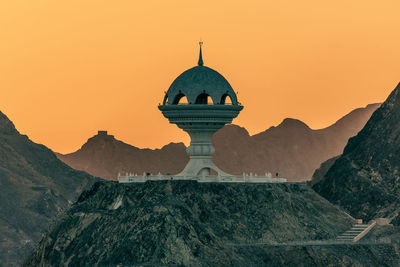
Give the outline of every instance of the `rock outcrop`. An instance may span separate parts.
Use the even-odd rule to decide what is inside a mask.
[[[271,246],[290,241],[298,241],[330,239],[347,229],[355,222],[345,214],[325,200],[304,184],[240,184],[218,183],[199,183],[195,181],[150,181],[140,184],[119,184],[115,182],[100,182],[95,184],[91,190],[83,193],[77,202],[63,215],[57,218],[35,252],[26,261],[26,266],[36,266],[40,264],[46,266],[92,266],[96,265],[107,266],[198,266],[242,266],[246,264],[264,265],[270,254],[249,256],[255,243],[264,243]],[[279,259],[271,258],[272,262]],[[278,253],[287,253],[283,250]]]
[[[34,143],[26,136],[19,134],[12,122],[0,111],[0,232],[0,265],[9,266],[15,266],[22,263],[23,259],[40,240],[42,235],[48,227],[51,218],[74,202],[83,190],[91,186],[95,180],[92,176],[73,169],[59,160],[52,151],[41,145]]]
[[[364,125],[379,104],[371,104],[366,107],[354,110],[329,127],[314,131],[301,121],[294,119],[285,119],[278,127],[272,127],[265,131],[252,136],[243,128],[235,125],[227,125],[213,136],[213,141],[216,151],[213,160],[221,169],[229,173],[240,175],[244,172],[264,175],[267,171],[293,181],[299,181],[310,180],[314,171],[324,161],[334,156],[341,154],[345,145],[350,137],[355,135]],[[60,159],[75,169],[83,170],[93,175],[112,180],[116,180],[118,172],[132,172],[140,174],[147,172],[155,174],[159,172],[175,174],[181,172],[188,160],[184,145],[172,143],[160,149],[153,150],[134,147],[117,140],[111,135],[100,134],[91,138],[76,152],[64,155],[57,155]]]
[[[329,159],[322,163],[318,169],[316,169],[311,180],[310,185],[313,186],[321,181],[337,159],[341,156],[340,155]]]
[[[362,130],[355,137],[351,138],[346,146],[342,155],[337,159],[321,181],[314,185],[314,189],[320,194],[331,202],[339,205],[355,217],[367,220],[377,217],[381,217],[394,218],[392,222],[398,225],[400,223],[398,215],[400,211],[400,138],[400,83],[392,92],[387,99],[373,114]]]

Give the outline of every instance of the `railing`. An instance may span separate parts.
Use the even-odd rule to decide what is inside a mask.
[[[358,235],[353,239],[353,242],[357,242],[362,238],[376,225],[376,221],[374,220],[373,220],[366,229],[365,229]]]
[[[208,176],[206,175],[190,176],[164,175],[160,174],[156,175],[148,174],[144,173],[144,174],[140,176],[133,174],[127,174],[124,176],[118,175],[118,181],[121,183],[142,183],[148,181],[173,180],[194,180],[200,182],[205,182],[240,183],[286,183],[288,179],[284,178],[273,178],[269,176],[256,176],[244,174],[241,176]]]
[[[215,105],[228,105],[226,106],[232,105],[236,105],[232,103],[218,104],[220,103],[214,104],[215,103],[199,104],[195,104],[185,103],[171,104],[165,103],[167,104],[159,104],[160,106],[167,105],[171,106],[172,104],[172,106],[175,105],[179,106],[184,105],[212,105],[210,106]],[[239,103],[235,104],[238,106],[241,106],[241,104]]]

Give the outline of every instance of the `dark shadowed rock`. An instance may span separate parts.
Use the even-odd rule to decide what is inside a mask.
[[[328,171],[332,166],[334,163],[340,156],[336,156],[336,157],[331,158],[321,164],[320,166],[314,173],[310,184],[312,186],[316,184],[322,180]]]
[[[246,184],[198,183],[194,181],[159,181],[140,184],[120,184],[113,182],[96,183],[92,189],[82,194],[77,203],[67,212],[56,220],[38,248],[26,262],[28,266],[35,266],[39,263],[49,266],[71,265],[76,266],[111,265],[176,266],[180,265],[191,266],[222,266],[234,265],[239,266],[248,263],[255,265],[263,265],[263,257],[247,257],[248,250],[240,252],[240,245],[252,244],[259,242],[274,244],[288,241],[330,239],[347,228],[354,222],[348,216],[325,200],[304,184]]]
[[[40,239],[49,224],[50,219],[77,199],[82,190],[92,185],[95,179],[89,175],[71,168],[59,160],[52,151],[43,146],[32,142],[25,136],[18,133],[13,124],[4,114],[0,112],[0,232],[0,265],[8,266],[21,264],[23,259],[32,249]]]
[[[363,129],[354,137],[350,139],[342,155],[338,158],[322,180],[314,186],[315,190],[333,203],[338,204],[348,211],[354,216],[368,220],[377,217],[385,217],[394,218],[393,223],[399,225],[398,215],[400,210],[400,176],[399,172],[400,164],[400,83],[392,92],[387,99],[373,114]]]
[[[318,266],[322,267],[331,266],[355,266],[362,267],[367,266],[386,267],[399,266],[400,262],[400,252],[397,244],[341,244],[318,246],[320,245],[310,246],[256,246],[245,248],[239,248],[237,253],[247,259],[246,264],[250,266]]]
[[[13,135],[18,134],[18,132],[15,127],[14,125],[8,118],[5,114],[0,111],[0,134],[7,135]]]

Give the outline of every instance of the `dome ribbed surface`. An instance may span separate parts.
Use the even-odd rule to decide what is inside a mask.
[[[220,74],[216,71],[208,67],[202,66],[196,66],[184,72],[174,80],[169,89],[166,96],[168,97],[168,104],[172,104],[176,98],[182,95],[186,96],[189,104],[194,104],[198,96],[203,93],[208,94],[212,99],[214,104],[220,104],[224,96],[227,95],[231,98],[233,104],[237,106],[237,99],[236,95],[228,81]],[[166,104],[165,100],[164,104]]]

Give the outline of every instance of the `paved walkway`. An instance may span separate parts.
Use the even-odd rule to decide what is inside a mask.
[[[362,242],[342,241],[335,239],[331,240],[326,240],[304,241],[296,241],[277,243],[266,242],[266,243],[261,242],[249,243],[226,243],[226,245],[236,247],[250,247],[255,246],[276,247],[280,247],[303,246],[321,246],[344,245],[375,245],[390,244],[392,240],[372,241]]]
[[[355,245],[359,244],[372,245],[378,245],[391,243],[391,240],[370,241],[359,243],[358,241],[362,238],[377,224],[373,221],[367,224],[358,223],[352,226],[352,228],[341,234],[336,239],[324,240],[297,241],[283,242],[279,243],[267,242],[241,243],[227,243],[227,245],[237,247],[263,246],[316,246],[339,245]]]

